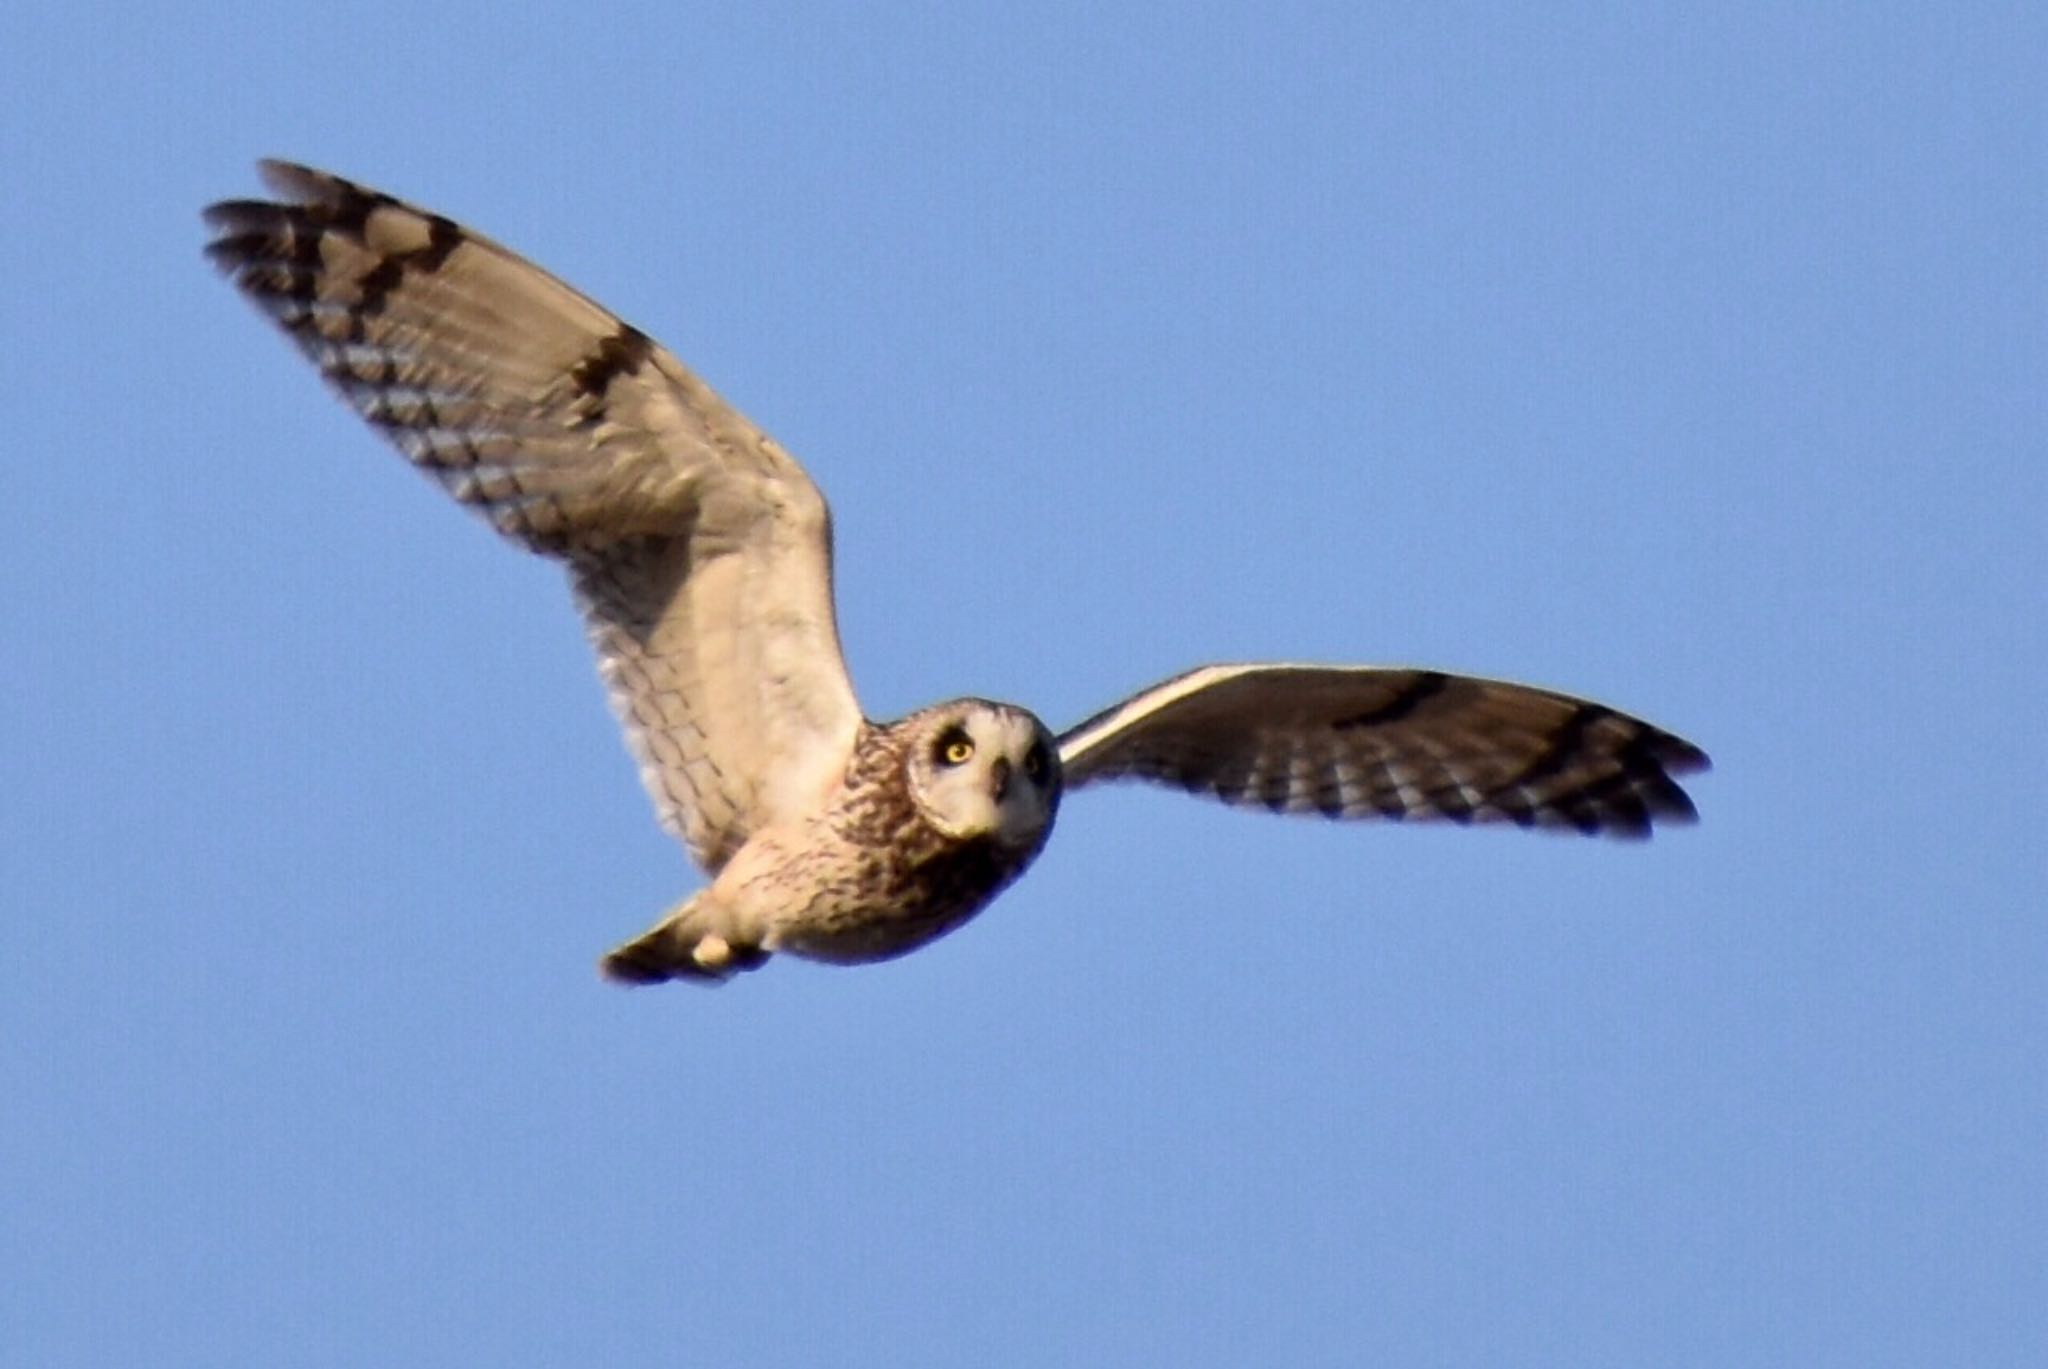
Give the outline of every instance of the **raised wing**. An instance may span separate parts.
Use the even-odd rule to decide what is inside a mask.
[[[1671,776],[1707,769],[1705,753],[1685,741],[1599,704],[1518,684],[1419,670],[1273,664],[1205,666],[1147,689],[1062,735],[1059,745],[1066,788],[1125,777],[1163,782],[1236,805],[1347,818],[1443,818],[1458,822],[1498,822],[1625,836],[1646,836],[1654,821],[1687,822],[1697,817],[1690,799]]]
[[[821,494],[794,460],[651,339],[530,262],[445,218],[310,168],[266,161],[261,171],[280,201],[225,201],[205,211],[216,234],[206,253],[292,339],[350,405],[419,467],[514,542],[568,563],[605,681],[662,821],[714,872],[754,829],[807,809],[841,774],[861,717],[840,653],[832,603],[829,516]]]

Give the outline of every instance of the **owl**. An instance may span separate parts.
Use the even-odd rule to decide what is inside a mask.
[[[1530,686],[1421,669],[1270,663],[1205,665],[1154,685],[1057,735],[1023,707],[972,697],[940,703],[888,724],[866,719],[852,690],[836,633],[829,509],[800,464],[652,339],[530,262],[447,218],[310,167],[266,161],[261,168],[276,200],[230,200],[210,206],[208,256],[298,347],[357,413],[423,471],[513,543],[564,564],[612,701],[658,815],[711,880],[600,962],[604,975],[625,983],[720,982],[779,953],[844,964],[884,960],[920,947],[972,918],[1037,858],[1067,792],[1117,779],[1148,780],[1245,807],[1346,818],[1494,823],[1633,837],[1696,815],[1676,777],[1708,766],[1694,745],[1610,707]]]

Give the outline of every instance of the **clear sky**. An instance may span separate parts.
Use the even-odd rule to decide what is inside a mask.
[[[49,1365],[696,1364],[2040,1365],[2048,1355],[2048,847],[2039,830],[2048,577],[2048,19],[2038,5],[1384,6],[267,5],[110,10],[29,2],[0,10],[0,358],[12,376],[0,609],[0,1362]],[[1700,826],[1635,846],[1524,834],[1279,821],[1141,789],[1075,795],[1035,872],[962,932],[902,962],[851,971],[782,962],[721,990],[619,991],[593,960],[699,881],[650,816],[553,566],[512,552],[403,468],[201,262],[201,204],[254,191],[261,154],[323,164],[451,214],[535,257],[655,334],[802,458],[836,506],[842,631],[858,689],[877,718],[970,691],[1026,703],[1058,727],[1195,662],[1259,657],[1425,664],[1556,685],[1641,713],[1707,748]]]

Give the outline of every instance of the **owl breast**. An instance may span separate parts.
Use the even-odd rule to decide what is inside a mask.
[[[772,948],[839,964],[888,959],[914,950],[965,923],[1030,866],[1051,833],[1051,815],[1024,845],[1008,845],[987,834],[954,838],[938,828],[921,811],[902,780],[903,758],[898,736],[886,729],[870,729],[860,740],[843,790],[781,873],[782,905],[773,916]]]
[[[831,963],[856,963],[889,959],[922,946],[965,923],[1028,867],[1038,850],[1009,851],[987,838],[955,842],[922,860],[902,860],[903,852],[868,852],[857,869],[815,884],[803,909],[777,932],[775,948]]]

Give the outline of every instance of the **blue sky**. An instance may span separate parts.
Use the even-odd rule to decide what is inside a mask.
[[[0,15],[1,359],[17,379],[5,457],[16,515],[0,547],[1,871],[11,915],[0,997],[0,1360],[45,1364],[2037,1364],[2048,1360],[2048,850],[2039,834],[2048,426],[2048,21],[2035,6],[1355,7],[298,6],[103,14],[30,2]],[[786,962],[717,992],[613,990],[591,967],[698,878],[650,818],[553,567],[506,550],[377,445],[201,263],[200,205],[251,191],[260,154],[323,164],[443,210],[534,256],[659,337],[807,462],[837,510],[841,623],[857,688],[878,718],[967,691],[1025,702],[1058,727],[1197,661],[1265,657],[1425,664],[1543,682],[1635,710],[1708,748],[1699,826],[1641,845],[1264,819],[1140,789],[1076,796],[1035,872],[966,930],[902,962],[848,972]]]

